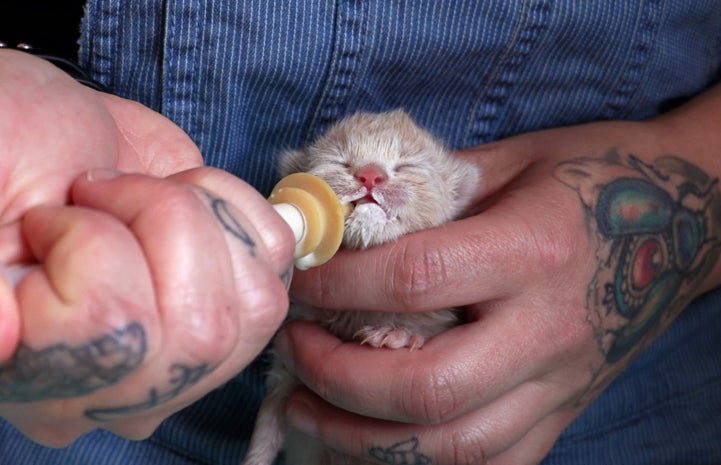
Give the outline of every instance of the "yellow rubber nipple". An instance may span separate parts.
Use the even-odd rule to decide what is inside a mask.
[[[306,173],[294,173],[280,180],[273,190],[268,199],[275,209],[292,229],[296,242],[295,255],[295,266],[302,270],[321,265],[329,260],[338,250],[342,241],[344,221],[350,210],[349,206],[341,203],[334,192],[327,183],[317,176]]]

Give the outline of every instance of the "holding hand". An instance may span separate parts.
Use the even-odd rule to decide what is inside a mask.
[[[51,445],[65,445],[90,429],[104,428],[129,438],[147,437],[163,419],[236,375],[263,349],[286,315],[288,271],[292,265],[293,240],[289,229],[264,198],[244,182],[222,171],[203,167],[199,151],[182,130],[163,117],[139,104],[86,89],[52,66],[36,58],[12,51],[0,51],[0,105],[7,110],[0,114],[0,140],[6,149],[0,164],[3,187],[1,198],[0,258],[5,264],[24,267],[26,273],[15,286],[2,279],[0,288],[0,415],[33,439]]]
[[[304,322],[293,322],[278,338],[279,352],[307,386],[290,399],[288,411],[292,425],[319,438],[329,446],[382,463],[527,464],[540,462],[565,427],[682,311],[691,299],[717,285],[721,200],[717,180],[719,173],[701,144],[692,163],[666,156],[670,147],[695,147],[679,144],[680,134],[691,135],[671,117],[645,123],[599,123],[529,134],[461,153],[483,165],[487,184],[479,196],[480,213],[437,229],[421,232],[369,250],[341,253],[324,267],[295,275],[292,295],[301,303],[338,310],[371,310],[419,312],[454,306],[465,307],[469,322],[434,337],[420,351],[387,351],[341,342],[318,327]],[[681,113],[692,125],[701,105]]]
[[[20,317],[12,295],[10,276],[20,276],[37,262],[21,234],[21,218],[31,207],[39,205],[66,205],[69,201],[70,186],[74,179],[86,170],[99,167],[162,176],[202,165],[202,158],[196,146],[182,130],[163,116],[137,103],[94,91],[78,83],[58,68],[39,58],[22,52],[3,49],[0,53],[0,133],[0,146],[4,147],[0,164],[0,263],[13,271],[0,282],[0,360],[9,358],[19,343]]]
[[[73,207],[35,207],[26,214],[21,228],[31,250],[41,264],[19,283],[16,293],[23,323],[20,350],[0,371],[0,414],[33,439],[50,444],[65,444],[91,428],[102,427],[132,439],[149,435],[164,418],[234,376],[261,351],[284,318],[287,308],[286,284],[279,278],[292,264],[290,233],[265,200],[253,189],[225,172],[202,167],[163,179],[95,170],[75,182],[72,189]],[[221,189],[230,201],[220,199],[214,190]]]

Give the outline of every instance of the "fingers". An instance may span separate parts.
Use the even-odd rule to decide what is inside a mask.
[[[555,274],[562,275],[579,266],[578,257],[586,258],[593,251],[588,237],[576,233],[585,227],[583,215],[577,209],[577,199],[543,170],[530,186],[521,183],[496,197],[490,207],[479,214],[432,229],[404,236],[393,242],[364,250],[340,251],[327,265],[295,274],[291,294],[294,301],[317,307],[344,310],[373,310],[397,312],[415,312],[467,305],[476,302],[489,302],[511,298]]]
[[[28,211],[23,221],[23,234],[41,266],[34,267],[17,285],[14,296],[22,313],[22,337],[10,363],[4,366],[0,380],[0,398],[2,402],[2,416],[35,439],[51,445],[65,444],[97,424],[82,414],[87,404],[102,398],[123,399],[123,392],[113,389],[118,383],[132,382],[134,371],[141,370],[144,362],[156,356],[162,346],[151,278],[140,248],[134,236],[114,218],[101,212],[75,207],[36,207]]]
[[[325,308],[348,310],[378,310],[402,312],[418,312],[463,305],[487,299],[504,297],[516,292],[517,280],[511,272],[511,268],[519,266],[523,257],[519,234],[498,225],[494,218],[495,212],[481,217],[474,217],[448,224],[438,228],[404,236],[393,242],[364,250],[352,251],[341,251],[326,265],[295,274],[291,294],[294,301]]]
[[[69,207],[35,207],[26,213],[23,223],[23,231],[29,247],[39,262],[45,265],[41,268],[35,268],[19,283],[16,291],[20,308],[32,310],[23,312],[24,343],[37,347],[60,341],[71,342],[73,337],[82,340],[97,333],[124,326],[133,321],[143,321],[147,326],[151,320],[144,315],[153,313],[154,294],[151,284],[151,275],[136,239],[119,223],[103,213]],[[70,326],[76,328],[72,336],[51,328],[64,328]]]
[[[549,415],[544,418],[513,445],[506,450],[488,460],[488,463],[494,465],[535,465],[540,463],[548,454],[560,435],[573,420],[577,415],[573,410],[567,409],[567,410]]]
[[[427,463],[456,465],[492,463],[535,464],[544,456],[550,446],[573,416],[562,407],[566,393],[562,387],[533,383],[525,383],[489,405],[444,423],[435,425],[417,425],[400,422],[389,422],[357,415],[327,403],[310,391],[302,388],[290,398],[287,407],[288,418],[294,428],[319,439],[325,444],[338,451],[383,463]],[[405,457],[406,462],[387,460],[391,457]],[[561,407],[564,413],[553,412]]]
[[[486,211],[483,218],[473,217],[402,237],[396,241],[364,250],[340,250],[331,261],[320,267],[295,273],[291,289],[293,301],[323,308],[350,310],[378,310],[404,312],[424,311],[461,305],[477,301],[499,289],[504,293],[512,292],[511,281],[504,281],[497,257],[502,255],[505,263],[513,260],[513,250],[508,242],[518,234],[501,236],[506,228],[494,230],[494,214]],[[455,156],[480,163],[484,180],[476,189],[476,200],[496,190],[515,175],[524,165],[518,161],[514,167],[508,160],[519,160],[490,146],[455,153]],[[493,280],[483,279],[489,275],[494,276]]]
[[[179,180],[96,171],[89,179],[78,179],[72,187],[72,207],[36,207],[26,215],[22,228],[28,247],[41,266],[29,272],[15,289],[23,314],[22,348],[0,378],[0,400],[4,401],[1,415],[37,440],[56,445],[99,426],[131,438],[140,438],[150,434],[160,421],[237,374],[262,350],[285,316],[288,305],[287,292],[277,272],[293,260],[278,247],[274,264],[263,240],[243,204],[262,204],[241,193],[236,195],[237,207],[208,191]],[[260,217],[264,212],[248,210]],[[286,232],[270,231],[280,237]]]
[[[305,322],[292,322],[278,335],[276,347],[286,364],[290,365],[303,383],[334,405],[370,417],[421,424],[434,424],[447,421],[490,403],[526,381],[539,378],[547,372],[554,372],[563,362],[556,358],[561,349],[574,350],[589,349],[590,329],[584,323],[584,312],[565,320],[555,320],[534,311],[535,306],[529,303],[512,308],[499,304],[481,311],[477,320],[441,333],[430,340],[419,350],[382,350],[351,343],[343,343],[316,325]],[[582,378],[575,377],[574,388],[580,388],[576,383],[586,381],[584,371]]]
[[[238,178],[225,171],[214,169],[202,168],[183,171],[171,176],[169,178],[183,181],[203,188],[228,202],[231,206],[242,206],[243,215],[253,219],[253,225],[268,252],[272,264],[279,275],[286,272],[292,265],[293,261],[294,241],[291,230],[278,214],[271,208],[267,200],[260,195],[254,188],[246,183],[240,182]]]
[[[104,180],[89,181],[81,179],[73,187],[73,198],[77,203],[107,212],[125,222],[134,231],[148,260],[161,309],[177,325],[174,329],[182,332],[182,337],[173,338],[180,352],[196,351],[203,347],[222,352],[238,344],[248,351],[252,347],[253,355],[260,351],[284,317],[287,297],[284,292],[278,292],[279,281],[277,272],[268,266],[269,256],[260,235],[246,216],[224,201],[178,180],[164,180],[138,175],[130,175]],[[243,341],[237,340],[238,328],[244,333]]]

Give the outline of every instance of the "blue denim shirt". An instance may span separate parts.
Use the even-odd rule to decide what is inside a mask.
[[[80,62],[115,93],[155,108],[183,127],[200,147],[208,164],[229,170],[267,193],[277,179],[274,156],[280,148],[301,146],[343,115],[358,110],[376,111],[402,107],[453,148],[463,148],[538,129],[608,119],[640,120],[664,112],[714,84],[721,76],[721,5],[715,0],[480,0],[476,1],[304,0],[147,0],[143,1],[89,0],[82,28]],[[569,427],[547,458],[545,464],[670,463],[721,463],[721,379],[720,294],[716,292],[698,301],[595,402]],[[5,424],[0,431],[0,462],[16,464],[236,464],[242,456],[262,390],[262,364],[260,360],[226,385],[164,423],[150,440],[132,443],[100,431],[88,435],[66,450],[56,451],[33,445]]]

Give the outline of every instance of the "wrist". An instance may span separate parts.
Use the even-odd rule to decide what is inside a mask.
[[[706,241],[703,245],[707,251],[706,256],[710,262],[706,264],[705,274],[696,294],[700,295],[721,285],[721,262],[718,258],[721,239],[721,195],[720,191],[721,167],[721,110],[721,85],[717,85],[677,108],[649,121],[663,151],[659,156],[674,155],[689,163],[688,169],[681,173],[687,180],[696,181],[707,186],[707,193],[702,202],[697,202],[705,211],[704,225]],[[690,197],[686,203],[693,201]]]
[[[721,84],[713,87],[678,107],[649,121],[652,126],[655,135],[665,153],[678,155],[696,166],[713,178],[721,177],[721,129]]]

